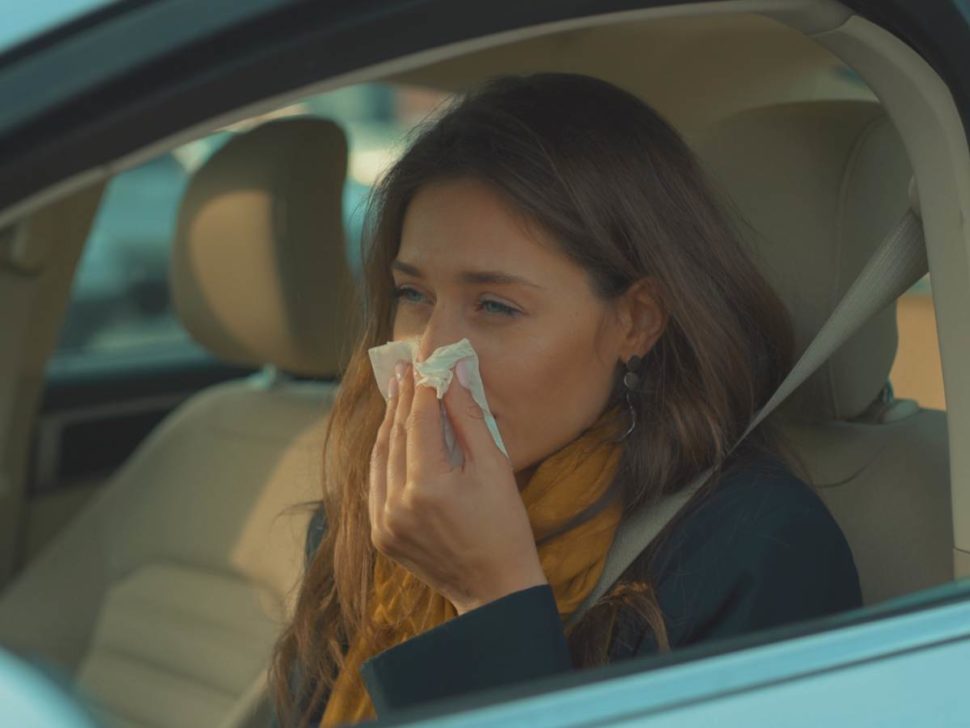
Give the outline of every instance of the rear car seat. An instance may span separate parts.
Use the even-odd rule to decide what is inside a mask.
[[[352,334],[349,304],[352,282],[345,256],[341,204],[347,164],[346,139],[337,125],[323,119],[301,118],[273,121],[229,141],[194,175],[182,204],[170,271],[173,296],[181,319],[194,338],[223,360],[267,367],[260,376],[211,387],[182,404],[151,434],[98,495],[0,597],[0,643],[66,668],[109,726],[190,728],[228,725],[259,700],[271,647],[285,619],[301,571],[308,510],[290,508],[319,497],[323,433],[336,385],[325,381],[295,381],[284,372],[331,380],[340,373]]]
[[[717,185],[731,197],[739,214],[739,228],[792,315],[799,353],[803,351],[882,240],[908,209],[911,171],[901,140],[878,104],[866,101],[824,101],[781,104],[752,109],[723,119],[693,143]],[[845,533],[858,565],[865,602],[873,603],[953,579],[953,538],[945,412],[924,409],[909,400],[893,400],[887,381],[898,343],[894,305],[872,319],[796,392],[781,410],[787,436]]]

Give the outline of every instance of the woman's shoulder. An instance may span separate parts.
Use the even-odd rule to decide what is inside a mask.
[[[819,543],[834,541],[844,544],[844,537],[836,521],[815,489],[799,477],[776,455],[764,453],[750,456],[727,471],[699,503],[688,512],[675,529],[678,540],[705,535],[710,539],[752,546],[767,542],[777,544],[804,541]]]
[[[775,456],[758,456],[726,473],[708,495],[673,527],[652,560],[651,569],[665,613],[671,616],[671,644],[686,644],[703,639],[732,635],[854,608],[861,604],[858,576],[850,548],[839,526],[817,493]]]

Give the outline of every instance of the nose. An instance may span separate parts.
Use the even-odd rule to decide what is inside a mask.
[[[439,347],[459,341],[464,335],[460,312],[454,308],[451,312],[439,304],[434,309],[421,333],[417,353],[417,361],[424,361]]]

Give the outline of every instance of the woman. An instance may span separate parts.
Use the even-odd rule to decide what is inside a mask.
[[[347,368],[328,428],[322,505],[310,533],[307,568],[292,621],[279,640],[273,666],[277,708],[283,725],[352,724],[408,705],[664,650],[856,607],[861,602],[854,562],[842,534],[818,497],[787,468],[770,422],[725,456],[792,365],[792,331],[780,301],[757,271],[720,210],[693,155],[674,130],[641,100],[601,80],[566,73],[497,78],[457,102],[419,135],[377,189],[372,243],[365,257],[367,325]],[[367,349],[413,336],[419,339],[419,362],[439,347],[467,337],[478,353],[482,380],[509,457],[497,449],[467,388],[452,385],[442,399],[465,456],[464,465],[452,469],[443,453],[439,405],[431,388],[415,385],[411,367],[398,367],[386,405],[374,381]],[[564,622],[598,581],[617,526],[633,510],[678,490],[711,465],[715,475],[607,594],[566,632]]]

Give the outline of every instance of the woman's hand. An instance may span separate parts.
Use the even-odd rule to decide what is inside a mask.
[[[433,388],[415,385],[412,366],[399,364],[400,379],[391,379],[386,412],[370,456],[369,503],[372,542],[377,550],[398,562],[447,599],[462,613],[519,590],[546,583],[528,517],[508,458],[496,447],[480,409],[467,388],[454,380],[442,400],[465,458],[462,466],[451,467],[445,447],[439,401]]]

